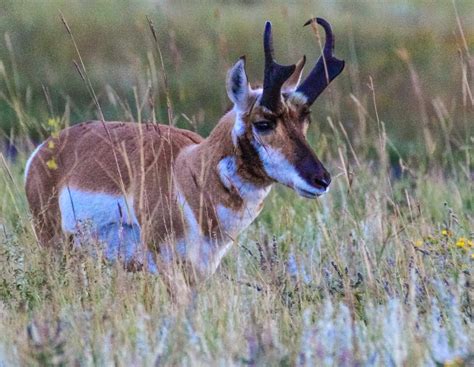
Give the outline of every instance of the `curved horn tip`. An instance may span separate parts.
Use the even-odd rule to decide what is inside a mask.
[[[334,37],[330,23],[323,18],[318,17],[314,17],[307,21],[304,25],[305,26],[311,24],[315,22],[323,27],[324,30],[326,35],[326,40],[324,48],[324,53],[326,57],[329,57],[333,53],[335,45],[335,41]]]
[[[265,23],[264,34],[265,39],[271,38],[272,36],[272,23],[270,21],[266,21]]]
[[[272,62],[274,57],[273,54],[274,54],[273,45],[272,26],[270,21],[266,21],[265,26],[265,28],[263,36],[263,42],[265,58],[265,61],[267,64]]]
[[[331,28],[330,23],[323,18],[317,17],[316,19],[317,23],[323,27],[323,28],[328,29],[330,30]]]
[[[304,26],[311,24],[315,22],[323,27],[326,34],[326,38],[323,51],[323,55],[319,58],[313,69],[304,81],[300,84],[296,90],[297,93],[300,93],[307,98],[307,104],[310,106],[327,87],[331,81],[335,79],[342,71],[345,65],[344,61],[336,58],[333,53],[334,51],[335,39],[329,22],[322,18],[315,17],[307,21]]]
[[[327,31],[331,31],[331,27],[330,23],[323,18],[319,17],[315,17],[308,20],[308,21],[304,23],[303,27],[311,24],[315,22],[320,25]]]
[[[303,24],[303,28],[304,27],[314,22],[315,20],[316,22],[316,18],[312,18],[310,19]]]
[[[264,37],[265,43],[271,43],[272,41],[272,25],[270,21],[266,21],[264,31]]]

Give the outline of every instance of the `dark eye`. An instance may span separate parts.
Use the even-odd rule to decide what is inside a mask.
[[[274,129],[276,125],[275,122],[267,120],[263,120],[255,122],[253,124],[258,133],[264,133],[269,132]]]

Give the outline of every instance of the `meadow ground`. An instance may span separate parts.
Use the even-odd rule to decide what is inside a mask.
[[[0,18],[0,134],[0,365],[184,365],[453,366],[474,365],[473,295],[474,231],[473,157],[474,131],[473,73],[474,7],[468,2],[426,4],[419,2],[368,3],[285,3],[208,1],[171,3],[164,1],[76,3],[61,1],[23,3],[4,1]],[[242,53],[247,53],[251,78],[260,79],[261,35],[264,19],[274,21],[277,54],[285,62],[293,62],[305,52],[312,61],[319,53],[317,40],[301,24],[314,14],[331,20],[337,38],[336,54],[347,61],[346,71],[315,104],[309,140],[334,177],[330,192],[316,201],[306,200],[284,188],[273,190],[260,217],[238,240],[214,276],[197,290],[193,301],[185,310],[171,303],[161,279],[144,273],[132,273],[88,256],[82,248],[41,248],[35,239],[23,189],[24,162],[37,141],[76,121],[97,117],[92,89],[106,118],[134,121],[157,120],[197,130],[205,136],[227,105],[224,86],[225,70]],[[59,17],[58,8],[62,11],[84,62]],[[155,45],[145,14],[153,21],[159,39]]]

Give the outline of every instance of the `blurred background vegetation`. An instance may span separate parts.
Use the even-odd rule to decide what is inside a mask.
[[[0,281],[0,366],[13,365],[143,365],[420,366],[469,366],[474,359],[473,295],[474,233],[474,165],[472,157],[474,137],[474,57],[474,1],[250,1],[176,1],[142,0],[128,1],[0,0]],[[266,19],[273,21],[277,61],[294,64],[304,53],[308,56],[307,73],[320,54],[318,39],[303,23],[315,15],[331,21],[336,37],[336,55],[346,60],[346,69],[313,106],[312,145],[333,177],[331,192],[319,200],[301,200],[289,189],[274,190],[257,222],[241,235],[215,276],[200,288],[193,304],[182,313],[170,300],[160,279],[144,273],[127,273],[120,267],[96,261],[86,246],[38,247],[23,188],[24,161],[40,140],[67,125],[100,117],[90,91],[93,87],[106,120],[155,121],[169,123],[166,90],[173,106],[172,123],[207,135],[229,104],[225,91],[225,72],[244,53],[251,81],[260,81],[263,69],[262,31]],[[155,24],[158,50],[146,16]],[[60,19],[61,12],[76,43]]]
[[[317,122],[312,130],[313,139],[318,139],[320,132],[329,132],[331,122],[344,128],[356,150],[370,156],[367,139],[377,136],[370,133],[385,126],[390,144],[390,159],[394,165],[400,157],[416,166],[435,160],[464,156],[472,143],[473,119],[472,75],[474,63],[468,52],[474,44],[474,3],[470,1],[402,1],[392,2],[360,1],[168,1],[66,1],[62,0],[32,1],[1,0],[0,8],[0,128],[4,137],[11,141],[27,135],[38,141],[46,132],[48,118],[60,118],[64,125],[99,117],[91,95],[74,64],[80,62],[73,43],[60,18],[61,11],[69,25],[86,68],[88,78],[97,95],[106,120],[153,120],[153,113],[160,122],[168,123],[165,90],[165,74],[174,112],[174,124],[208,134],[229,103],[225,91],[225,72],[240,55],[247,54],[249,79],[256,82],[262,79],[263,57],[261,37],[264,21],[268,19],[274,23],[276,55],[280,63],[294,63],[305,53],[308,58],[307,72],[321,52],[314,34],[301,25],[312,16],[323,16],[331,22],[336,36],[336,55],[346,60],[346,70],[313,107],[313,118]],[[164,63],[162,67],[146,17],[154,23]],[[381,124],[374,123],[375,110],[374,97]]]

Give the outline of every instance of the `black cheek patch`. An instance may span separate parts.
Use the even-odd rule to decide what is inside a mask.
[[[240,151],[240,157],[245,167],[245,171],[249,173],[253,180],[255,180],[259,183],[263,184],[267,183],[270,179],[266,173],[257,151],[253,145],[251,144],[250,140],[245,137],[240,137],[238,140],[239,149]]]

